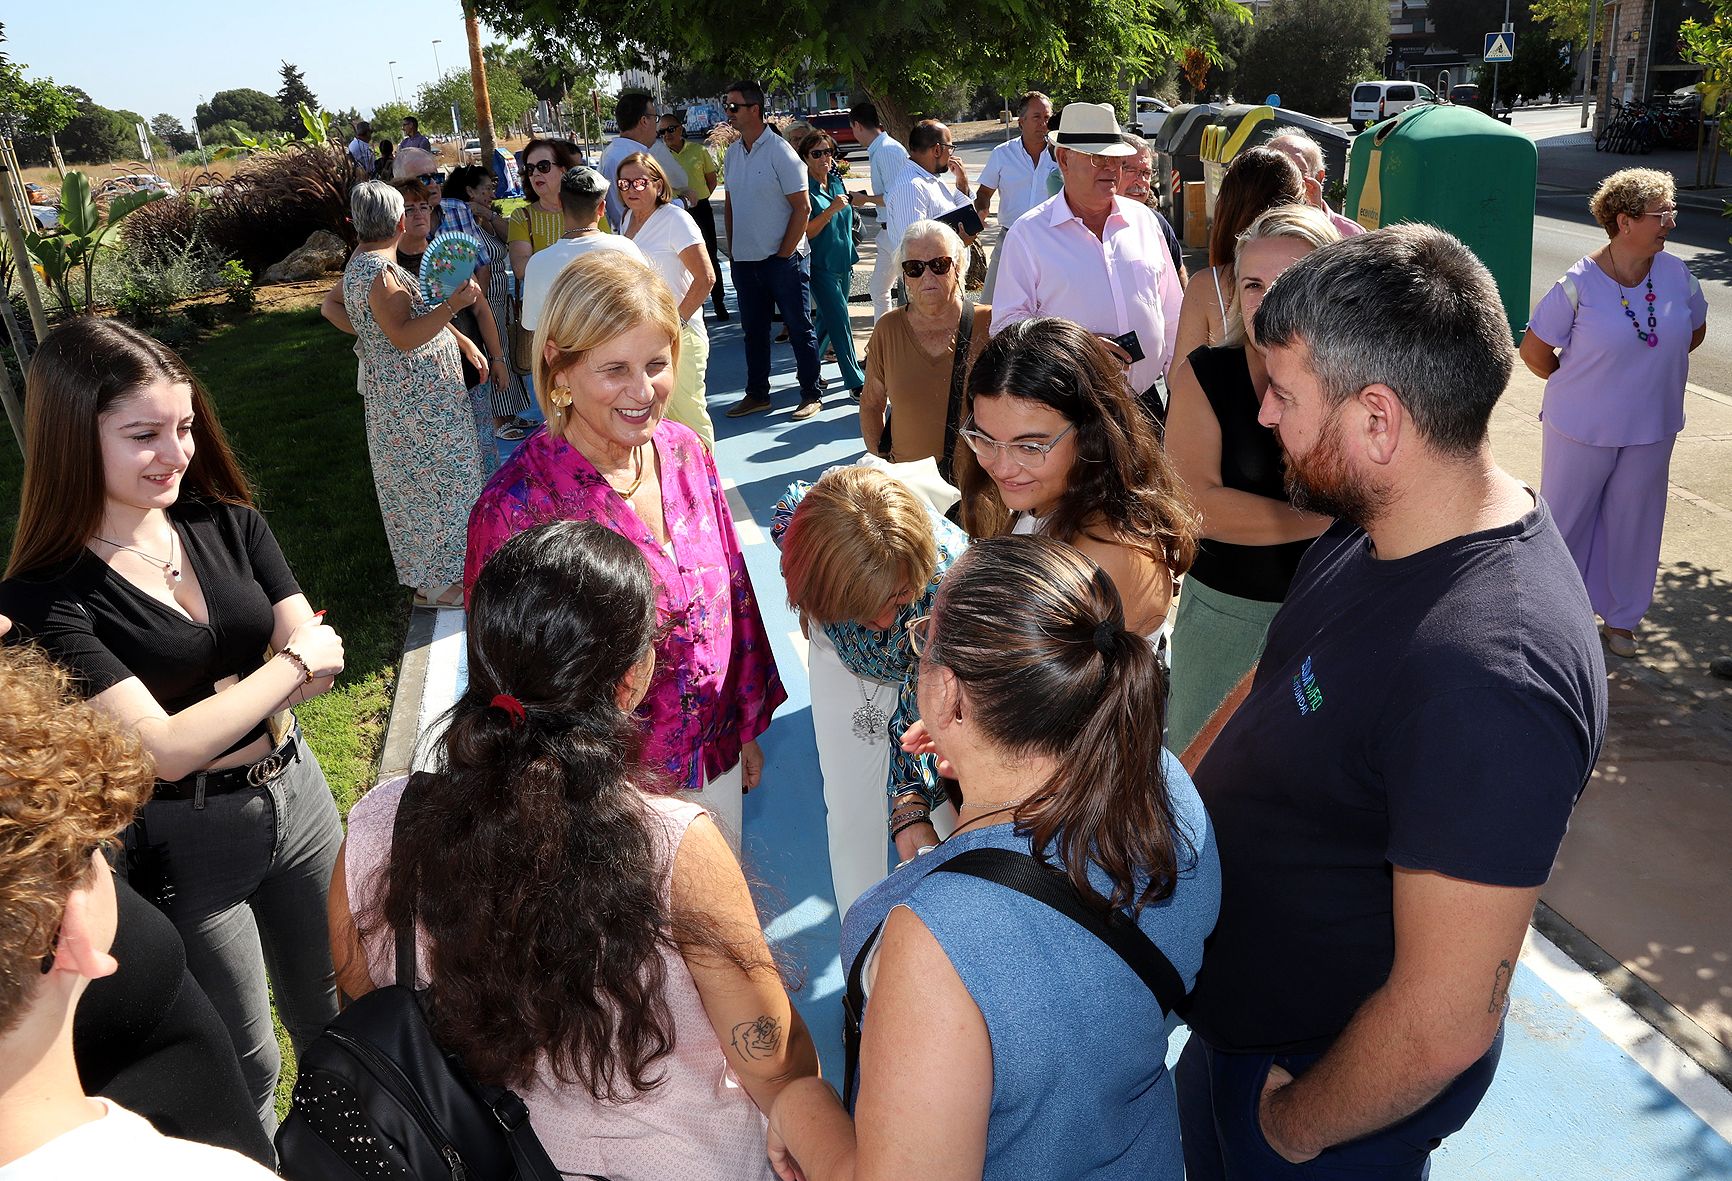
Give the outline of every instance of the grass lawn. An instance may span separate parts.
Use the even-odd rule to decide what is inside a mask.
[[[346,669],[331,692],[298,708],[298,715],[344,815],[375,776],[409,612],[409,594],[397,584],[377,505],[366,446],[351,339],[330,328],[314,307],[260,311],[213,334],[185,356],[210,391],[222,422],[301,587],[345,641]],[[14,446],[0,446],[0,502],[8,506],[0,522],[0,543],[8,552],[16,525],[22,462]],[[285,1112],[294,1077],[292,1052],[279,1025],[285,1067],[278,1091],[278,1113]]]

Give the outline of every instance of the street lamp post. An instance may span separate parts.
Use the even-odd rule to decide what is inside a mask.
[[[392,84],[394,97],[399,104],[401,103],[401,95],[397,88],[397,77],[395,69],[397,62],[391,59],[388,63],[388,76]]]
[[[443,76],[440,64],[438,46],[442,43],[442,39],[433,39],[432,43],[436,66],[436,81],[442,81]]]

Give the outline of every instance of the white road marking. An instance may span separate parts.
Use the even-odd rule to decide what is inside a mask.
[[[1530,928],[1524,945],[1522,961],[1546,984],[1560,995],[1572,1008],[1630,1056],[1660,1084],[1725,1140],[1732,1142],[1732,1097],[1716,1080],[1620,1000],[1595,977],[1574,963],[1541,933]]]
[[[723,484],[731,513],[734,519],[736,535],[742,547],[764,544],[766,537],[752,516],[733,480],[724,478]]]

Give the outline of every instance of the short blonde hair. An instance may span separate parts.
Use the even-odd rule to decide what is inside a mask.
[[[618,174],[628,165],[634,165],[643,169],[657,186],[657,207],[669,204],[673,198],[671,182],[666,172],[655,158],[646,152],[634,152],[621,160],[619,167],[615,174],[617,187]]]
[[[813,485],[797,507],[782,540],[781,564],[790,605],[819,625],[868,620],[880,612],[892,595],[907,587],[918,594],[937,573],[938,547],[930,516],[923,502],[900,481],[879,469],[851,466],[828,471]]]
[[[1258,216],[1235,241],[1233,261],[1234,290],[1223,333],[1223,345],[1244,346],[1247,337],[1238,291],[1239,264],[1246,246],[1255,241],[1285,238],[1306,242],[1314,250],[1341,240],[1341,235],[1326,214],[1312,206],[1300,204],[1283,204],[1275,207]]]
[[[922,219],[909,224],[897,246],[895,261],[898,267],[905,258],[908,246],[913,242],[936,239],[953,260],[953,269],[960,287],[967,270],[967,248],[958,234],[946,223],[931,219]]]
[[[1619,232],[1618,218],[1620,214],[1638,218],[1647,212],[1647,206],[1656,201],[1669,201],[1675,198],[1675,181],[1671,175],[1662,171],[1644,168],[1628,168],[1614,173],[1602,181],[1590,200],[1590,212],[1611,238]]]
[[[648,264],[617,250],[595,250],[568,263],[552,284],[542,308],[533,340],[533,378],[537,403],[554,434],[563,429],[567,409],[555,406],[550,400],[556,374],[568,368],[589,351],[647,323],[663,330],[671,344],[674,369],[678,367],[681,328],[677,306],[666,284]]]

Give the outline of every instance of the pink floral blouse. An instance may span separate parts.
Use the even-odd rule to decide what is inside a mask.
[[[786,699],[714,461],[690,429],[666,419],[653,431],[669,545],[664,551],[632,508],[573,446],[542,428],[529,435],[486,485],[469,518],[464,583],[467,594],[488,558],[514,534],[540,524],[569,519],[595,520],[621,534],[640,548],[658,585],[657,617],[668,630],[656,648],[657,670],[639,712],[649,725],[645,758],[666,770],[677,789],[697,790],[738,763],[741,746],[764,732],[776,707]]]

